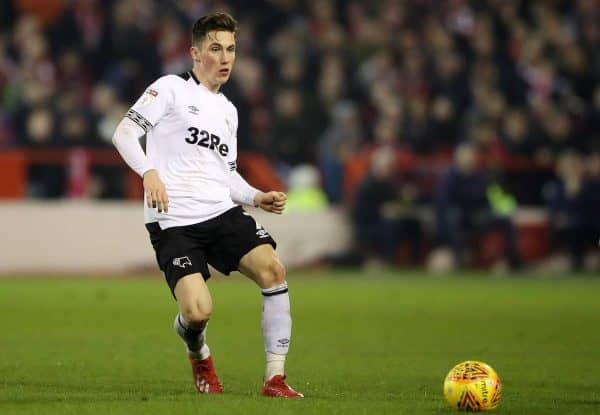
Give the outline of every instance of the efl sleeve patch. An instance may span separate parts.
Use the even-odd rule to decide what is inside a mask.
[[[133,106],[126,116],[131,119],[143,128],[147,132],[163,118],[168,112],[174,100],[173,83],[172,75],[168,76],[164,76],[158,79],[148,87]]]

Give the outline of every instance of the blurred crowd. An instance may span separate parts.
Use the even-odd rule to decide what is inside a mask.
[[[310,176],[321,195],[303,199],[348,207],[355,224],[364,239],[397,244],[386,225],[370,226],[392,216],[404,235],[421,235],[420,223],[409,214],[409,206],[424,203],[437,205],[437,241],[450,246],[459,260],[466,238],[457,238],[456,229],[499,227],[505,233],[510,262],[517,265],[512,226],[496,217],[509,216],[517,204],[546,204],[564,231],[564,215],[587,215],[598,207],[600,133],[600,5],[597,0],[232,0],[228,1],[188,0],[7,0],[0,3],[0,148],[80,148],[108,146],[115,126],[146,86],[162,74],[189,71],[189,28],[199,16],[216,9],[229,10],[240,22],[236,65],[232,80],[222,90],[239,109],[239,151],[265,154],[281,182],[288,188]],[[32,169],[29,190],[32,196],[64,196],[64,173]],[[110,186],[123,174],[110,170],[98,173],[94,196],[122,197],[123,186]],[[465,212],[483,208],[477,220],[464,220]],[[574,206],[577,196],[587,200],[584,214]],[[415,261],[421,248],[413,246]],[[364,218],[365,209],[377,212]]]

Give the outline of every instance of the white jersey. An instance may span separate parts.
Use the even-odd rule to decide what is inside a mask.
[[[236,172],[238,116],[235,106],[221,93],[214,93],[198,82],[192,72],[180,75],[166,75],[153,82],[125,115],[146,131],[146,155],[164,183],[169,199],[168,213],[158,213],[156,209],[145,207],[144,213],[145,223],[158,222],[162,229],[198,223],[216,217],[235,206],[230,193],[231,176]]]

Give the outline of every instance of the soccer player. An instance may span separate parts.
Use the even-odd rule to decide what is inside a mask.
[[[282,214],[286,203],[286,194],[276,191],[262,192],[249,185],[236,171],[238,117],[236,107],[218,90],[230,77],[235,58],[237,23],[228,13],[215,13],[200,18],[193,26],[190,52],[193,68],[185,74],[163,76],[150,85],[121,121],[112,140],[126,163],[143,178],[146,202],[144,210],[146,227],[156,254],[157,261],[178,304],[179,312],[174,321],[175,331],[186,345],[196,387],[199,393],[222,393],[223,388],[216,374],[206,336],[207,326],[212,310],[212,299],[205,281],[210,277],[208,264],[225,274],[238,270],[256,283],[263,293],[262,328],[266,353],[266,368],[262,393],[266,396],[291,398],[304,397],[286,384],[284,366],[291,338],[291,318],[286,273],[275,252],[276,243],[267,231],[239,205],[255,206],[276,214]],[[146,135],[146,152],[142,149],[139,139]]]

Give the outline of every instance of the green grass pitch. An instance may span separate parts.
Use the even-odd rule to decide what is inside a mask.
[[[291,385],[306,395],[305,400],[281,401],[259,396],[264,361],[260,324],[261,295],[252,283],[238,276],[210,281],[215,308],[207,337],[226,393],[221,396],[196,395],[183,346],[171,329],[176,309],[167,287],[160,279],[2,279],[0,282],[0,414],[370,414],[449,414],[442,397],[442,381],[448,370],[458,362],[469,359],[484,360],[496,369],[504,384],[503,401],[496,414],[600,414],[600,279],[580,277],[546,281],[515,277],[496,279],[480,274],[451,278],[433,278],[424,274],[387,271],[368,274],[340,271],[293,273],[289,276],[294,322],[293,338],[287,368]]]

